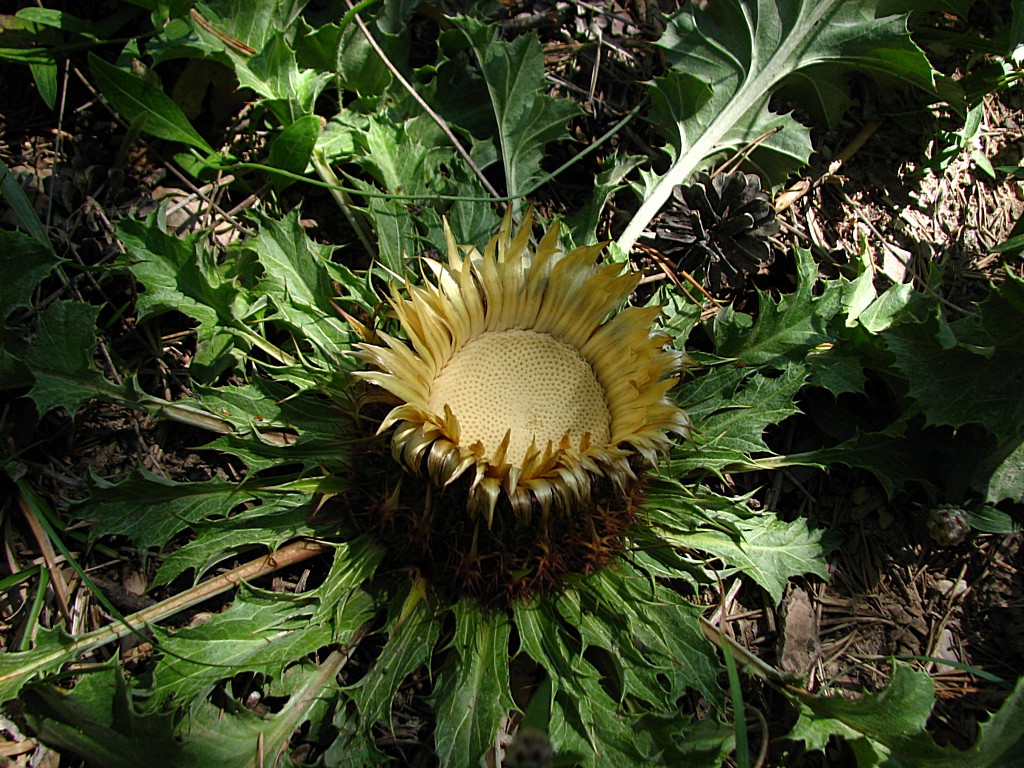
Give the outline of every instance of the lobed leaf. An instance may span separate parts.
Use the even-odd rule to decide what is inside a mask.
[[[33,690],[26,703],[26,716],[38,736],[46,742],[77,754],[96,764],[119,768],[138,765],[140,756],[147,755],[146,764],[161,768],[179,765],[189,747],[183,745],[175,739],[173,731],[175,715],[172,711],[146,715],[139,713],[132,700],[128,684],[118,663],[114,661],[100,667],[92,674],[84,675],[71,692],[66,692],[54,687],[42,687]]]
[[[673,163],[642,201],[641,207],[616,244],[626,254],[670,197],[673,188],[685,182],[713,156],[760,141],[758,153],[773,177],[804,164],[811,151],[807,130],[787,116],[773,114],[767,107],[772,94],[792,75],[814,65],[836,62],[860,71],[879,72],[930,89],[933,72],[924,55],[910,40],[903,17],[876,18],[877,0],[850,2],[846,0],[753,0],[724,0],[704,5],[689,5],[671,19],[659,43],[673,71],[650,85],[654,126],[668,139]],[[823,99],[827,106],[837,104],[835,97]]]
[[[674,481],[662,480],[654,484],[645,501],[644,507],[664,543],[689,551],[698,550],[723,560],[725,572],[742,571],[768,592],[774,602],[778,603],[790,577],[808,574],[828,579],[826,556],[836,545],[836,540],[803,519],[785,523],[773,514],[757,514],[746,505],[745,500],[717,496],[702,490],[701,494],[689,493]]]
[[[24,687],[38,675],[57,673],[70,658],[65,649],[71,640],[67,634],[61,630],[42,627],[36,634],[34,648],[22,651],[6,651],[0,654],[0,704],[5,703],[18,696]]]
[[[759,291],[759,310],[756,320],[736,312],[731,306],[719,311],[714,320],[713,331],[718,356],[740,359],[744,365],[781,367],[788,361],[802,361],[810,351],[820,344],[831,342],[835,339],[829,328],[829,323],[841,309],[847,284],[842,281],[825,281],[821,296],[814,296],[813,290],[817,281],[817,267],[808,250],[797,248],[795,252],[798,272],[797,291],[774,300]]]
[[[667,540],[679,546],[702,550],[722,559],[725,563],[749,576],[769,594],[775,604],[779,603],[790,578],[801,575],[811,574],[827,580],[829,576],[826,563],[826,554],[833,548],[820,530],[815,530],[805,519],[788,523],[771,516],[744,531],[737,538],[720,531],[708,530],[696,531],[680,536],[666,536]]]
[[[553,748],[560,757],[574,760],[584,766],[647,764],[651,760],[654,747],[648,734],[636,728],[639,717],[625,711],[601,684],[602,674],[582,654],[572,639],[572,635],[552,601],[542,600],[532,604],[518,604],[513,608],[515,625],[519,634],[520,651],[545,669],[552,690],[548,733]]]
[[[199,322],[199,339],[208,339],[231,324],[239,294],[230,266],[220,265],[211,251],[200,244],[200,234],[190,234],[180,238],[165,231],[159,218],[153,214],[145,221],[124,219],[118,223],[117,233],[126,250],[128,268],[146,290],[138,296],[136,305],[140,321],[172,311],[180,312]]]
[[[89,533],[93,540],[106,535],[124,535],[140,548],[164,547],[173,536],[191,526],[214,520],[229,520],[236,508],[259,508],[259,516],[271,519],[277,516],[289,528],[295,525],[294,510],[309,503],[313,493],[303,491],[281,492],[260,488],[254,482],[239,484],[216,478],[207,481],[175,482],[155,475],[140,467],[127,479],[115,485],[101,483],[89,499],[75,506],[75,515],[90,522]],[[159,502],[159,512],[154,514],[154,501]]]
[[[388,638],[377,660],[360,680],[345,691],[356,704],[364,727],[368,728],[381,721],[390,728],[392,723],[392,705],[399,688],[408,676],[418,668],[428,664],[441,631],[441,621],[427,603],[424,582],[418,581],[411,585],[410,589],[393,602],[386,633]]]
[[[34,383],[28,395],[35,403],[40,416],[60,406],[73,415],[79,404],[92,397],[101,397],[115,401],[132,400],[132,394],[129,387],[110,383],[96,368],[93,361],[93,352],[96,346],[96,324],[100,310],[86,303],[70,301],[55,301],[40,312],[35,333],[31,335],[27,348],[21,357],[32,373]]]
[[[502,721],[513,705],[509,688],[509,672],[508,661],[511,626],[508,618],[498,613],[486,613],[472,601],[462,600],[451,608],[455,618],[455,634],[449,647],[450,656],[447,663],[438,673],[433,697],[436,716],[435,749],[441,766],[475,765],[493,745]]]
[[[243,588],[226,610],[194,625],[171,633],[161,639],[159,648],[164,654],[154,670],[154,683],[147,693],[146,709],[151,712],[171,709],[176,702],[201,702],[218,682],[241,672],[251,671],[278,678],[287,666],[332,642],[330,626],[310,621],[316,602],[304,596],[258,593]]]
[[[256,549],[274,550],[286,540],[304,536],[313,536],[316,532],[308,523],[310,512],[305,503],[289,506],[256,506],[232,517],[218,521],[193,523],[189,526],[195,534],[195,538],[167,555],[162,561],[151,586],[156,587],[170,583],[184,572],[192,571],[194,581],[198,582],[206,572],[219,562]]]
[[[42,242],[36,238],[17,231],[0,230],[0,274],[5,275],[0,285],[0,324],[15,310],[31,306],[33,293],[38,284],[49,275],[56,266],[61,263],[49,246],[49,242]],[[4,172],[0,167],[0,175]]]
[[[769,377],[763,374],[726,366],[708,372],[683,389],[684,405],[693,422],[693,437],[673,448],[667,470],[673,477],[720,472],[730,467],[753,468],[756,460],[772,453],[764,439],[766,429],[799,411],[793,400],[804,383],[807,375],[802,366],[792,365],[783,370],[781,375]]]
[[[957,460],[958,451],[951,450],[947,440],[939,440],[935,434],[922,433],[901,416],[883,429],[875,431],[858,431],[851,437],[831,447],[815,451],[810,454],[811,461],[825,465],[836,463],[867,470],[873,474],[891,498],[909,482],[938,480],[936,474],[944,474],[951,460]]]
[[[644,711],[675,712],[677,702],[687,689],[695,691],[712,703],[721,695],[716,678],[720,670],[717,659],[701,631],[698,619],[702,611],[628,565],[618,567],[609,567],[581,580],[576,590],[569,590],[558,598],[556,605],[566,622],[579,632],[583,651],[590,647],[599,648],[607,652],[620,680],[622,694],[635,697],[642,702]]]
[[[800,718],[789,735],[792,739],[804,741],[809,750],[823,749],[830,736],[837,735],[849,741],[857,758],[858,768],[873,768],[877,766],[917,766],[921,768],[988,768],[992,766],[1023,766],[1024,758],[1020,750],[1024,743],[1024,680],[1018,682],[1013,692],[994,715],[983,725],[978,740],[964,751],[951,745],[939,746],[925,728],[935,701],[934,684],[927,674],[900,662],[894,662],[892,678],[885,689],[877,693],[869,693],[854,701],[840,696],[821,696],[799,695]]]
[[[265,104],[284,126],[312,113],[315,100],[333,76],[331,72],[299,67],[293,39],[302,3],[267,0],[249,3],[238,0],[214,0],[202,7],[205,15],[191,16],[192,38],[189,42],[205,54],[222,62],[232,68],[241,86],[249,88],[263,98]]]
[[[321,720],[326,712],[325,696],[334,683],[336,665],[295,665],[281,675],[287,686],[287,702],[275,713],[261,715],[241,707],[227,712],[204,700],[197,701],[191,717],[179,718],[175,711],[145,713],[138,710],[135,692],[130,690],[117,663],[110,663],[85,674],[71,692],[50,688],[38,689],[27,701],[27,717],[37,735],[48,742],[83,757],[91,764],[120,768],[133,768],[141,764],[155,768],[177,768],[184,765],[224,768],[252,768],[272,765],[260,759],[265,755],[279,765],[286,757],[290,739],[305,720]]]
[[[922,323],[904,323],[888,330],[884,337],[886,345],[895,357],[895,365],[909,380],[911,397],[918,403],[931,424],[948,425],[955,428],[974,423],[980,424],[999,439],[1020,441],[1024,436],[1024,398],[1020,398],[1024,374],[1024,281],[1010,274],[980,307],[980,317],[948,323],[936,312]]]
[[[313,622],[331,627],[333,642],[347,642],[351,635],[369,616],[363,612],[370,608],[362,601],[365,594],[362,590],[363,584],[372,578],[383,556],[383,550],[375,540],[367,535],[348,542],[338,544],[335,549],[335,555],[329,574],[317,592],[319,603],[313,617]]]
[[[498,41],[495,28],[469,17],[456,17],[451,20],[466,36],[478,61],[489,96],[489,106],[494,115],[508,195],[517,198],[531,191],[531,187],[541,176],[541,164],[546,146],[552,141],[568,137],[566,122],[581,112],[574,102],[554,98],[548,95],[544,72],[544,60],[539,41],[534,34],[522,35],[510,42]]]
[[[319,354],[334,367],[341,364],[340,351],[349,347],[352,333],[347,324],[330,303],[335,293],[328,257],[333,248],[313,242],[302,229],[297,211],[293,211],[280,220],[259,216],[260,232],[244,246],[252,251],[264,271],[257,288],[274,302],[279,320],[314,345]]]
[[[566,250],[576,247],[596,244],[599,240],[597,232],[602,214],[608,202],[616,191],[626,186],[626,176],[642,162],[641,156],[621,156],[615,153],[602,162],[600,171],[594,179],[591,195],[582,207],[567,214],[565,218],[565,229],[561,232]]]

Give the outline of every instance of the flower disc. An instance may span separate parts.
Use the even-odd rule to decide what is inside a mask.
[[[570,444],[579,444],[586,434],[591,442],[607,443],[610,438],[610,416],[603,390],[590,365],[573,347],[548,334],[527,330],[488,331],[463,346],[447,363],[435,379],[427,402],[432,411],[442,413],[447,404],[459,422],[462,442],[469,445],[479,444],[485,458],[492,460],[507,433],[511,433],[506,454],[512,462],[523,463],[529,451],[537,445],[557,444],[567,435]]]

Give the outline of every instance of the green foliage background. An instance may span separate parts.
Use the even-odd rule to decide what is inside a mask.
[[[137,295],[129,310],[142,325],[176,312],[192,321],[196,340],[189,395],[170,402],[148,391],[141,374],[114,383],[94,363],[104,308],[61,297],[37,307],[35,286],[77,269],[59,257],[26,196],[3,168],[2,191],[21,228],[0,230],[0,332],[0,385],[32,402],[40,416],[99,398],[206,429],[215,437],[203,449],[231,457],[246,468],[242,481],[173,482],[140,470],[116,484],[96,477],[88,499],[53,511],[32,495],[55,540],[68,537],[67,523],[87,521],[90,546],[113,539],[144,551],[165,551],[152,587],[202,579],[237,556],[255,556],[306,536],[329,542],[329,573],[320,587],[288,595],[244,584],[207,622],[177,630],[149,624],[156,657],[146,674],[128,676],[115,658],[81,676],[70,692],[57,686],[68,663],[128,632],[121,626],[72,638],[58,628],[40,630],[32,647],[0,654],[0,700],[21,700],[27,721],[42,740],[102,765],[253,765],[258,741],[264,765],[301,764],[288,750],[299,727],[329,766],[383,762],[373,728],[390,722],[395,695],[420,670],[427,670],[436,756],[443,766],[475,765],[491,750],[505,719],[519,709],[547,735],[561,765],[716,765],[747,742],[744,722],[729,723],[729,692],[718,680],[733,661],[709,641],[725,642],[688,597],[733,575],[750,579],[776,604],[793,576],[828,577],[827,554],[840,543],[809,519],[788,520],[721,493],[716,481],[727,473],[842,464],[870,471],[891,495],[913,483],[941,502],[978,501],[990,530],[1013,524],[994,504],[1023,499],[1024,283],[1010,271],[970,316],[952,319],[940,303],[907,284],[878,289],[868,253],[856,255],[845,277],[823,280],[810,253],[796,248],[797,287],[790,295],[759,294],[756,313],[725,306],[708,320],[673,287],[658,290],[664,325],[691,360],[677,398],[695,422],[694,439],[677,444],[653,474],[629,557],[595,574],[568,582],[564,592],[491,613],[466,600],[443,603],[414,575],[381,571],[382,545],[352,532],[320,528],[314,513],[324,495],[346,494],[362,479],[351,380],[358,331],[340,315],[375,318],[387,283],[419,279],[418,253],[445,249],[443,218],[461,243],[482,244],[498,226],[500,202],[518,210],[573,167],[544,171],[580,106],[548,92],[543,48],[533,33],[504,39],[487,15],[461,16],[442,6],[434,60],[411,65],[408,2],[360,3],[360,16],[305,12],[303,2],[216,0],[203,4],[142,2],[103,24],[46,8],[25,8],[0,35],[0,56],[29,66],[44,100],[56,92],[58,37],[88,50],[88,73],[107,104],[135,134],[168,142],[180,167],[202,181],[223,170],[266,197],[245,219],[242,236],[223,246],[204,233],[170,234],[164,212],[116,223],[123,254],[100,278],[129,280]],[[849,104],[843,77],[853,71],[935,93],[936,74],[898,15],[880,1],[725,0],[675,13],[657,44],[665,66],[634,110],[665,140],[666,172],[608,151],[586,206],[563,221],[566,243],[590,243],[607,202],[633,196],[639,209],[609,254],[624,260],[672,190],[695,172],[765,136],[747,161],[772,182],[805,165],[812,149],[808,127],[768,107],[773,94],[813,82],[807,111],[832,126]],[[811,694],[763,668],[800,714],[789,738],[821,750],[833,736],[849,741],[859,765],[1022,765],[1023,688],[1018,684],[967,753],[937,745],[924,727],[935,698],[928,676],[896,661],[889,689],[854,700]],[[254,116],[269,137],[259,156],[243,160],[213,146],[155,81],[164,65],[213,61],[249,92]],[[312,240],[285,194],[304,185],[328,187],[357,237],[336,247]],[[770,428],[802,412],[823,426],[832,443],[806,454],[777,455],[765,437]],[[282,705],[261,716],[237,704],[231,693],[248,672]],[[372,639],[377,655],[356,683],[337,686],[349,649]],[[858,416],[871,385],[885,390],[891,418],[879,429]],[[513,697],[513,674],[533,669],[534,685]],[[12,479],[21,477],[16,455],[2,464]],[[700,717],[684,703],[694,695],[707,707]],[[115,39],[129,21],[147,32]],[[964,15],[958,4],[935,3],[937,9]]]

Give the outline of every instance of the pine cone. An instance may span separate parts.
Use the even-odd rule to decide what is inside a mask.
[[[970,525],[967,513],[963,508],[950,504],[940,504],[929,511],[927,527],[931,536],[935,542],[943,546],[952,546],[962,543],[967,537],[970,531]]]
[[[774,208],[767,195],[761,191],[759,176],[738,171],[711,177],[701,171],[692,184],[677,187],[670,202],[657,227],[658,248],[666,255],[676,260],[678,268],[693,272],[706,263],[706,278],[711,289],[738,285],[745,274],[756,272],[773,261],[773,254],[767,239],[779,231]]]

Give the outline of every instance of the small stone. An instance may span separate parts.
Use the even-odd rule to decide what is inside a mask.
[[[968,589],[968,585],[966,581],[962,579],[955,581],[948,579],[940,579],[935,582],[935,588],[939,593],[947,596],[951,599],[957,598],[963,595]]]

